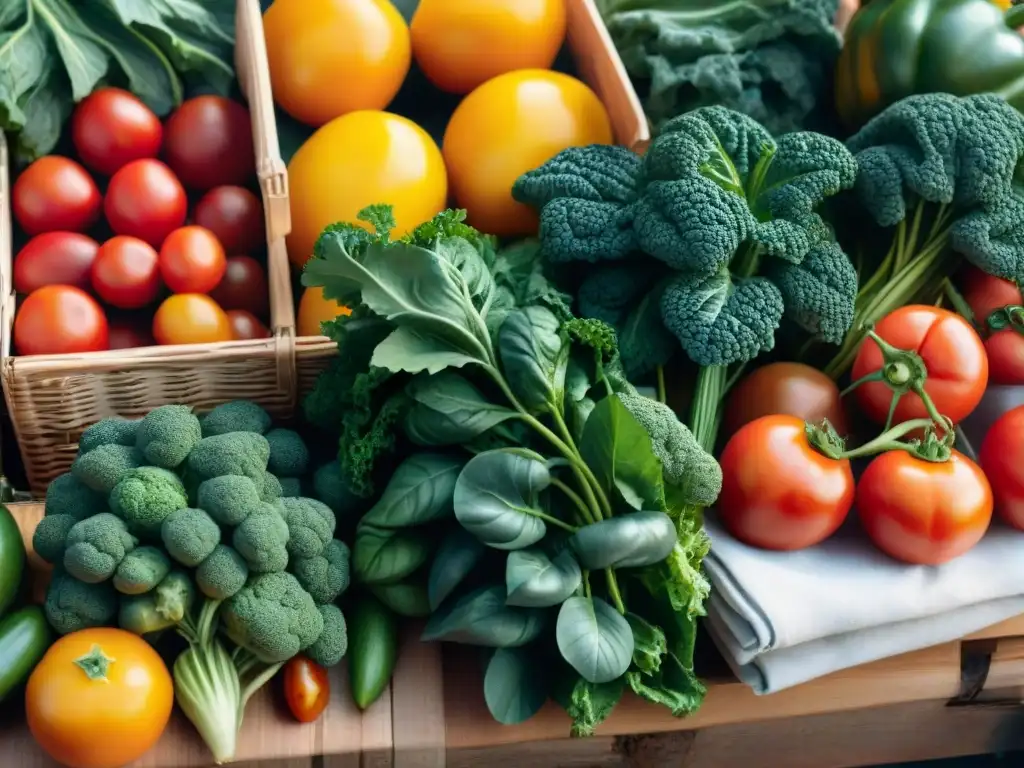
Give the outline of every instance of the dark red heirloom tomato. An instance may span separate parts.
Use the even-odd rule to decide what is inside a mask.
[[[19,252],[14,260],[13,271],[14,288],[19,293],[27,294],[45,285],[58,284],[70,285],[86,290],[91,286],[90,278],[92,265],[100,245],[87,235],[71,232],[49,232],[34,236]]]
[[[98,219],[101,211],[102,199],[95,181],[82,166],[73,160],[55,155],[40,157],[27,167],[15,181],[12,191],[12,208],[16,221],[27,234],[33,235],[45,232],[62,231],[81,232],[89,229]]]
[[[255,252],[265,241],[264,223],[261,202],[253,193],[241,186],[219,186],[206,193],[196,205],[193,216],[194,223],[210,230],[220,241],[226,253],[230,255]]]
[[[186,101],[168,118],[165,129],[164,155],[168,164],[188,188],[198,190],[207,190],[220,185],[243,185],[255,175],[255,156],[249,112],[244,106],[230,99],[215,95],[202,95]]]
[[[229,310],[227,314],[231,326],[233,338],[237,340],[245,340],[265,338],[270,337],[270,331],[256,316],[246,310]]]
[[[269,290],[266,274],[261,264],[249,256],[232,256],[227,259],[224,274],[217,286],[209,294],[226,310],[246,310],[260,317],[266,316],[269,308]]]
[[[111,228],[115,233],[140,238],[157,249],[172,231],[183,225],[187,214],[187,201],[184,188],[170,169],[162,162],[152,159],[140,159],[129,163],[116,172],[110,181],[104,204],[105,213]]]
[[[142,101],[128,91],[119,88],[107,87],[98,89],[81,101],[75,109],[71,123],[72,140],[78,155],[84,164],[97,173],[109,176],[133,160],[156,157],[161,147],[163,128],[159,119]]]
[[[993,496],[995,513],[1008,524],[1024,531],[1024,406],[1019,406],[1002,414],[991,427],[983,440],[979,453],[979,463],[991,485]]]
[[[152,303],[159,297],[161,286],[157,252],[143,240],[127,236],[115,236],[104,243],[100,248],[92,269],[92,284],[95,291],[106,303],[121,309],[137,309]]]

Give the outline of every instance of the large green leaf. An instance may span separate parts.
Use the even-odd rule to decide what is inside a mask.
[[[547,700],[546,681],[536,668],[534,654],[527,648],[499,648],[490,657],[484,677],[484,697],[489,711],[496,721],[505,725],[517,724],[527,720],[539,711]]]
[[[532,306],[510,312],[499,330],[498,346],[504,373],[514,394],[527,409],[561,408],[570,346],[559,334],[560,322],[553,312],[542,306]]]
[[[541,548],[529,548],[509,553],[506,564],[507,605],[528,607],[548,607],[560,604],[574,593],[582,581],[582,572],[571,550],[566,548],[552,558]]]
[[[448,346],[435,338],[407,327],[398,327],[375,348],[372,360],[373,365],[395,372],[422,373],[435,374],[448,368],[461,368],[467,365],[481,362],[478,357]]]
[[[563,658],[587,681],[593,683],[607,683],[621,676],[629,668],[634,648],[634,638],[629,624],[612,606],[599,598],[576,596],[565,601],[560,609],[556,625],[556,640]]]
[[[464,528],[475,535],[483,543],[496,548],[510,550],[525,548],[541,540],[546,532],[546,525],[537,504],[537,495],[551,484],[549,471],[544,463],[504,449],[483,452],[470,459],[456,481],[454,496],[455,515]]]
[[[432,562],[428,579],[428,596],[431,610],[437,610],[440,605],[452,592],[473,570],[480,562],[488,549],[473,535],[461,527],[456,527],[446,535],[442,541]]]
[[[381,528],[361,523],[357,528],[352,557],[352,566],[358,580],[367,585],[392,584],[397,583],[415,571],[429,559],[432,547],[430,541],[424,536],[413,531],[402,531]]]
[[[634,693],[650,702],[667,707],[676,718],[690,714],[699,708],[706,693],[706,688],[696,676],[692,669],[688,668],[672,653],[666,654],[658,671],[651,674],[645,674],[636,670],[629,670],[626,674],[626,680]]]
[[[506,606],[504,586],[492,586],[480,588],[449,604],[444,605],[432,615],[422,634],[423,641],[446,641],[488,647],[505,648],[525,645],[538,637],[546,626],[546,614],[543,610]]]
[[[403,583],[370,586],[371,593],[375,596],[386,606],[400,616],[411,618],[423,618],[430,615],[431,610],[426,589],[423,584],[402,582]]]
[[[461,459],[441,454],[419,453],[407,458],[394,472],[378,502],[363,517],[360,523],[380,528],[406,528],[421,525],[450,515],[456,482],[464,463]]]
[[[494,404],[464,377],[451,371],[443,371],[431,376],[418,376],[409,384],[408,393],[416,403],[406,417],[405,430],[410,440],[420,445],[437,446],[460,445],[470,441],[498,424],[517,416],[516,412],[505,407]]]
[[[666,559],[672,552],[677,540],[677,532],[674,522],[665,514],[658,511],[642,511],[615,517],[582,527],[570,538],[570,543],[582,567],[589,570],[612,568],[640,567],[659,563]]]

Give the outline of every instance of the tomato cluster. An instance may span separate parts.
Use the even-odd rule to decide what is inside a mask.
[[[219,96],[200,96],[186,101],[164,123],[135,96],[119,88],[101,88],[79,103],[71,119],[70,138],[79,161],[54,154],[37,159],[20,174],[11,190],[14,219],[29,239],[14,258],[14,289],[22,296],[15,320],[13,341],[18,355],[77,353],[158,344],[206,343],[267,336],[268,288],[264,267],[254,257],[265,238],[261,200],[247,186],[253,181],[255,164],[249,114],[243,105]],[[190,216],[189,191],[198,196]]]

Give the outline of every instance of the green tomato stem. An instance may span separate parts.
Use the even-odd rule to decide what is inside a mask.
[[[914,453],[917,446],[913,444],[900,442],[900,438],[904,437],[914,431],[923,429],[927,430],[933,427],[932,419],[915,419],[910,420],[888,430],[872,440],[856,448],[844,451],[838,458],[843,459],[851,459],[872,456],[891,450],[906,450]]]
[[[75,659],[73,663],[81,669],[90,680],[106,680],[110,665],[117,660],[107,656],[103,651],[99,644],[93,644],[88,654]]]
[[[627,612],[623,601],[615,573],[612,568],[606,568],[605,573],[609,594],[617,610],[623,615]]]

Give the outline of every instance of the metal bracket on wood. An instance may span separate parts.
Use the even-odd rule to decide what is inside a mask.
[[[965,641],[961,646],[960,679],[960,689],[958,694],[947,702],[947,706],[1004,707],[1020,707],[1022,703],[1019,698],[976,700],[985,688],[991,667],[992,657],[998,646],[998,640]]]

